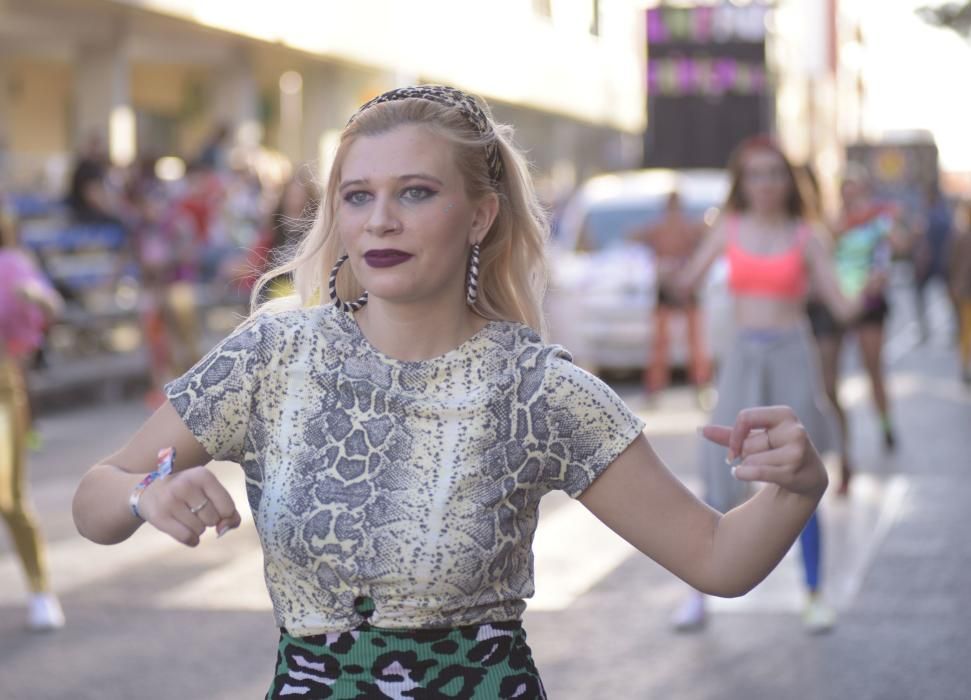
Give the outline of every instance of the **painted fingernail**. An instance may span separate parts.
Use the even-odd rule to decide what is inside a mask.
[[[233,528],[228,525],[220,525],[217,529],[217,539],[221,537]]]
[[[733,478],[738,479],[737,474],[737,466],[733,466],[731,469],[731,474]]]

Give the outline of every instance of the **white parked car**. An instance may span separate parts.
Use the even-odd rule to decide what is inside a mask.
[[[712,223],[728,193],[728,175],[722,170],[642,170],[596,176],[584,183],[567,203],[556,223],[551,254],[551,281],[545,304],[552,341],[568,347],[577,363],[590,370],[642,370],[649,359],[653,325],[651,321],[657,298],[657,281],[653,253],[645,244],[629,241],[630,235],[663,217],[668,195],[677,190],[686,215]],[[717,360],[731,331],[731,303],[724,260],[714,264],[700,292],[705,319],[705,339],[713,358]],[[673,367],[684,367],[688,359],[685,320],[678,315],[672,322],[670,356]]]

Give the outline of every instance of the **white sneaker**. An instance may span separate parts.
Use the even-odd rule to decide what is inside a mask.
[[[66,622],[60,603],[54,594],[50,593],[30,594],[28,610],[28,627],[34,631],[49,631],[62,628]]]
[[[674,630],[680,632],[689,632],[703,629],[706,623],[706,609],[704,595],[697,592],[692,592],[675,611],[670,620],[671,625]]]
[[[820,598],[811,598],[807,604],[803,614],[803,621],[807,631],[812,634],[821,634],[829,631],[835,626],[836,618],[834,610],[830,607]]]

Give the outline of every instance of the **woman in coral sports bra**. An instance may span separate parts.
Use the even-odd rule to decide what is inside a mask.
[[[671,284],[680,293],[693,289],[709,266],[723,254],[729,263],[729,285],[734,297],[735,338],[719,370],[718,399],[713,418],[716,423],[747,406],[781,404],[790,405],[802,420],[819,452],[838,449],[839,433],[824,391],[812,338],[807,329],[804,310],[809,283],[837,318],[849,320],[859,314],[860,303],[842,296],[832,265],[813,223],[809,223],[807,203],[799,189],[794,170],[779,148],[768,137],[755,137],[740,144],[729,161],[732,184],[723,215],[680,275]],[[834,616],[819,597],[820,529],[817,515],[812,517],[800,537],[808,596],[804,619],[808,631],[823,632],[833,626]],[[701,457],[706,502],[722,513],[741,503],[748,495],[747,485],[733,478],[723,449],[704,447]],[[697,629],[705,623],[705,604],[701,593],[694,593],[676,612],[672,622],[678,630]]]

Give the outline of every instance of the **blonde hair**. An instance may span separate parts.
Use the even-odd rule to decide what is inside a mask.
[[[546,213],[538,201],[525,157],[513,143],[511,127],[496,124],[489,115],[493,133],[482,136],[458,109],[419,98],[408,98],[374,105],[357,115],[344,129],[316,216],[290,260],[262,275],[253,289],[251,300],[252,314],[311,306],[329,302],[327,283],[330,272],[341,253],[341,243],[336,228],[341,170],[350,145],[358,138],[380,134],[405,124],[421,124],[446,139],[453,145],[457,165],[464,178],[467,194],[473,201],[494,191],[499,200],[498,214],[481,244],[477,301],[473,309],[486,319],[517,321],[543,332],[542,300],[547,280],[545,249],[549,229]],[[273,279],[281,275],[292,275],[296,294],[260,304],[261,290]],[[345,264],[337,281],[338,294],[343,300],[357,299],[364,291]],[[484,146],[492,140],[497,144],[502,162],[502,177],[498,183],[491,181]]]

